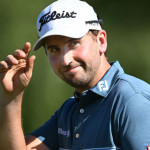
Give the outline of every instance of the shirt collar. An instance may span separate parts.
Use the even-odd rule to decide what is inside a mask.
[[[118,61],[117,61],[110,63],[111,67],[98,83],[93,87],[88,90],[85,91],[81,94],[76,91],[74,92],[74,96],[76,100],[77,101],[79,102],[81,96],[83,96],[87,94],[87,92],[91,91],[93,94],[93,92],[103,97],[107,97],[108,93],[109,94],[113,87],[119,76],[124,73],[124,72]]]
[[[119,76],[124,73],[124,72],[118,61],[117,61],[110,63],[111,67],[107,72],[102,78],[95,86],[90,89],[89,90],[101,96],[105,97],[109,94],[113,87]]]

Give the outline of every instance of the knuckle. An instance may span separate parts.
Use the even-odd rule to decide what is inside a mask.
[[[17,49],[16,51],[15,49],[14,56],[17,57],[24,57],[25,55],[25,53],[21,50]]]
[[[18,53],[17,54],[21,52],[21,50],[17,49],[16,49],[14,53]]]
[[[6,58],[12,58],[13,57],[10,53],[9,56],[8,54]]]
[[[1,67],[4,63],[4,61],[0,61],[0,65]]]
[[[4,70],[2,69],[7,67],[7,63],[4,61],[0,61],[0,71],[1,69]]]
[[[1,64],[5,63],[5,61],[0,61],[0,65]]]
[[[12,57],[12,55],[7,55],[6,57],[6,61],[10,60]]]
[[[7,63],[12,63],[17,59],[12,55],[8,55],[5,60]]]

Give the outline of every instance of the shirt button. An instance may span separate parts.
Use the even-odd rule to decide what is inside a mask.
[[[75,136],[76,138],[80,138],[78,137],[80,136],[78,132]]]
[[[84,113],[84,109],[80,109],[80,113]]]

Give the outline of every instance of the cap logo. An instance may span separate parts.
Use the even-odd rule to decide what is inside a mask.
[[[62,13],[57,13],[57,11],[53,11],[52,13],[50,12],[47,13],[41,17],[39,21],[40,25],[39,33],[41,31],[43,26],[47,23],[53,20],[64,18],[76,18],[77,13],[73,11],[72,12],[68,12],[62,11]]]

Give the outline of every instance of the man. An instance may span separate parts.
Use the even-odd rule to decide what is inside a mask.
[[[147,83],[129,75],[125,74],[118,61],[112,63],[108,63],[105,54],[107,47],[107,40],[106,33],[101,27],[101,20],[98,20],[97,16],[92,7],[83,1],[75,0],[60,0],[53,3],[42,11],[37,20],[37,29],[40,37],[33,48],[36,50],[43,46],[47,54],[47,56],[54,71],[60,78],[75,88],[74,97],[68,99],[44,125],[24,138],[21,122],[21,109],[23,93],[28,84],[31,79],[35,56],[28,57],[31,47],[29,42],[26,43],[23,50],[16,50],[13,55],[8,55],[5,61],[0,61],[0,74],[2,90],[0,97],[0,150],[30,150],[34,149],[39,150],[66,150],[70,149],[75,150],[120,150],[149,150],[150,142],[150,87]]]

